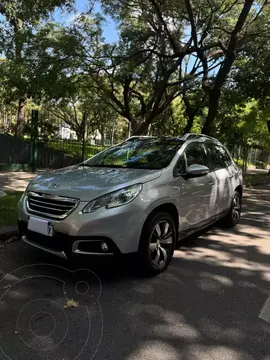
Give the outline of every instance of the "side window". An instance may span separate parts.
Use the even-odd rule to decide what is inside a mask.
[[[224,149],[226,148],[221,148],[224,150],[224,154],[227,167],[228,166],[232,165],[232,160],[231,156],[228,151],[229,150]]]
[[[199,143],[191,143],[187,148],[185,152],[186,154],[187,163],[187,167],[194,164],[208,166],[207,159],[207,158],[203,144]]]
[[[225,168],[230,165],[231,161],[231,160],[228,154],[224,148],[223,147],[213,143],[207,143],[207,148],[209,149],[210,155],[212,159],[213,167],[214,165],[214,170]]]

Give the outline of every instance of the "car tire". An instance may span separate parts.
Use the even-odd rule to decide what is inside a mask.
[[[177,233],[175,221],[169,213],[163,212],[158,212],[149,218],[144,226],[141,236],[139,247],[138,256],[139,267],[141,275],[146,276],[154,276],[159,274],[166,269],[172,259],[175,248],[177,239]]]
[[[230,209],[226,216],[221,220],[221,226],[222,226],[226,228],[232,228],[232,227],[236,226],[240,219],[241,213],[242,202],[242,198],[241,194],[237,191],[235,191],[232,200]]]

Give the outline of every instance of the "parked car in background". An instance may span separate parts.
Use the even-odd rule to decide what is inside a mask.
[[[154,275],[163,271],[171,261],[177,241],[221,219],[224,226],[234,227],[240,219],[243,188],[242,172],[236,165],[227,149],[216,139],[204,135],[188,134],[181,138],[133,137],[122,143],[97,154],[83,163],[36,176],[29,184],[19,203],[19,228],[23,241],[30,245],[63,258],[68,258],[73,255],[92,256],[114,256],[120,254],[136,253],[138,259],[137,266],[147,274]]]

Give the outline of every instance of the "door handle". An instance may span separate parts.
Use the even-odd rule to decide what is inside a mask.
[[[209,182],[209,185],[213,186],[214,184],[215,186],[215,182]]]

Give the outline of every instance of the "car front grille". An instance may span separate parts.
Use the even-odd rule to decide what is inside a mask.
[[[79,200],[77,199],[70,198],[33,192],[28,192],[27,197],[27,209],[29,213],[35,214],[45,218],[62,219],[66,218],[79,204]]]

